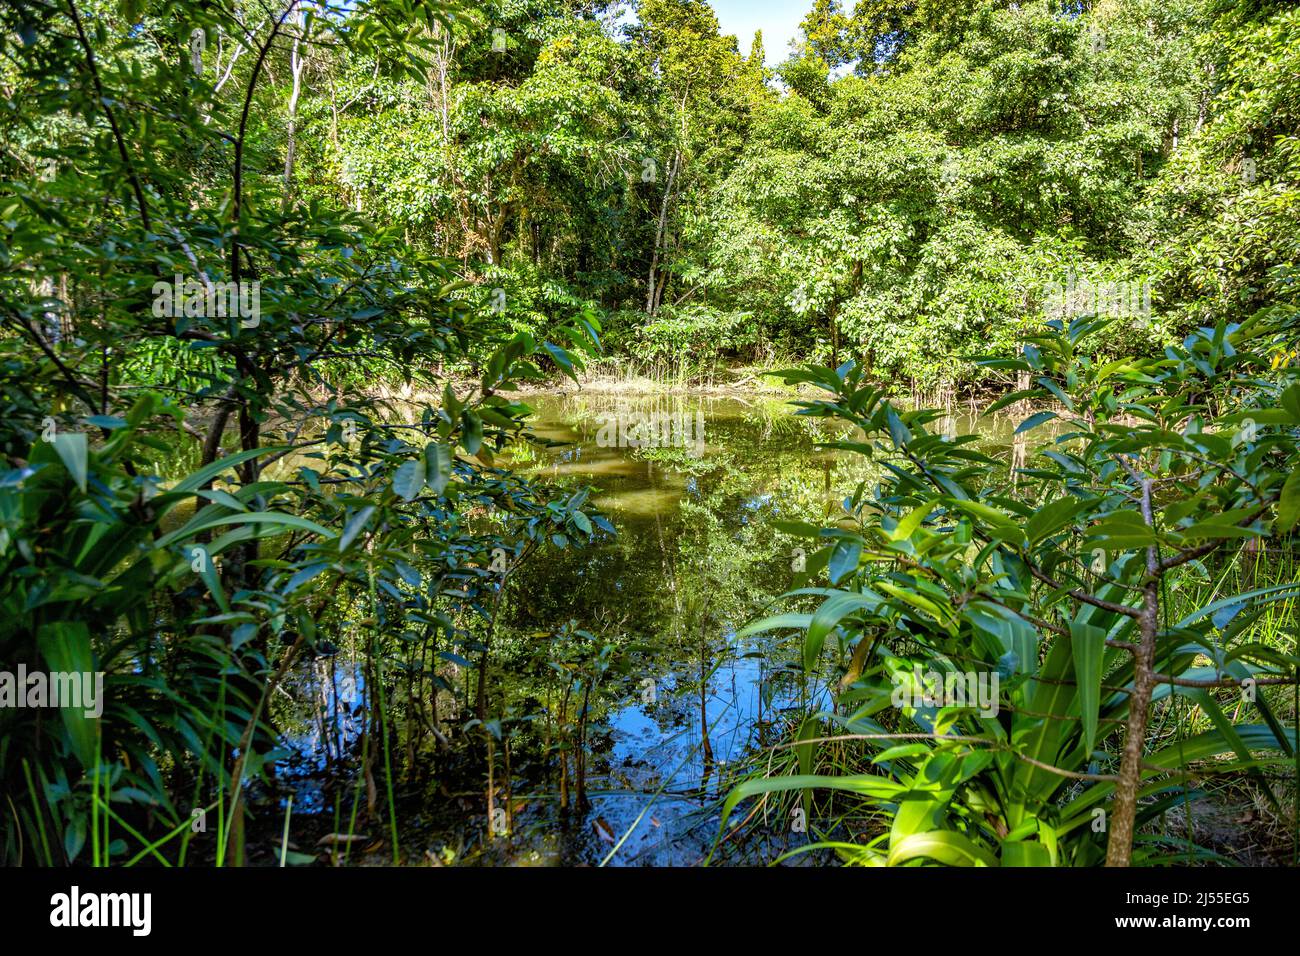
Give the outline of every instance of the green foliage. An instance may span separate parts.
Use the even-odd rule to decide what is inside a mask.
[[[834,366],[852,355],[900,391],[939,393],[1012,384],[969,360],[976,353],[1013,354],[1021,335],[1041,326],[1054,288],[1119,282],[1147,304],[1114,329],[1110,355],[1149,352],[1201,325],[1295,295],[1273,269],[1295,258],[1294,91],[1296,11],[1267,2],[1244,11],[1209,0],[1138,0],[1090,5],[1004,2],[812,4],[795,54],[773,72],[763,68],[761,37],[745,59],[704,1],[643,0],[634,22],[617,27],[603,5],[511,0],[429,19],[397,40],[406,58],[374,55],[386,28],[320,20],[309,28],[348,45],[346,59],[305,56],[309,89],[296,101],[296,164],[284,163],[292,193],[357,210],[391,226],[405,248],[460,261],[459,273],[480,288],[458,294],[476,303],[498,287],[507,293],[491,342],[522,330],[546,338],[571,306],[640,321],[650,340],[662,341],[660,309],[698,305],[743,322],[747,332],[699,359],[678,353],[671,365],[711,369],[719,359],[766,362],[790,352]],[[287,134],[253,112],[259,156],[278,169]],[[662,355],[637,352],[641,336],[624,335],[616,356],[626,364],[663,367]],[[177,152],[210,167],[220,143],[176,145]],[[398,372],[378,364],[366,373],[392,379]]]
[[[325,195],[296,195],[275,161],[280,93],[266,82],[270,66],[292,70],[307,34],[315,57],[384,58],[391,81],[428,80],[429,37],[457,28],[449,10],[404,2],[378,2],[273,21],[250,33],[231,11],[204,11],[160,0],[123,13],[118,4],[8,5],[0,16],[0,48],[7,60],[0,254],[0,390],[7,411],[0,436],[6,460],[0,484],[0,659],[9,670],[104,672],[106,705],[98,721],[65,706],[59,722],[22,708],[0,711],[0,778],[5,793],[31,796],[4,816],[0,854],[6,863],[90,862],[184,861],[190,836],[177,840],[193,808],[220,807],[215,862],[243,862],[243,795],[281,753],[268,699],[296,659],[327,650],[362,628],[366,664],[375,671],[366,711],[388,721],[384,673],[421,636],[464,648],[478,643],[465,621],[487,613],[503,585],[496,558],[579,544],[596,533],[585,491],[559,493],[521,479],[495,462],[510,444],[527,440],[528,405],[511,397],[521,383],[544,378],[539,361],[575,373],[598,348],[599,322],[565,299],[531,331],[513,331],[468,296],[453,264],[406,244],[400,230],[378,226]],[[368,364],[428,397],[403,410],[384,404],[363,372]],[[194,28],[213,38],[195,71],[182,41]],[[239,293],[217,308],[215,293],[228,281]],[[390,754],[385,749],[389,808],[393,806]],[[161,844],[142,835],[156,826],[168,834]]]
[[[301,659],[359,641],[367,720],[360,747],[370,813],[381,759],[394,860],[398,859],[392,720],[401,717],[438,741],[509,741],[526,720],[488,682],[493,663],[539,664],[495,628],[509,580],[520,565],[612,532],[585,489],[528,482],[504,465],[541,445],[520,389],[581,376],[605,338],[613,360],[680,380],[793,353],[814,363],[783,378],[832,395],[803,412],[863,429],[867,439],[832,443],[883,468],[881,486],[859,488],[834,526],[810,527],[829,586],[795,591],[806,604],[765,626],[802,629],[808,671],[834,650],[847,657],[845,690],[824,729],[863,736],[866,753],[830,768],[806,721],[782,777],[746,783],[734,796],[840,790],[891,816],[888,832],[841,850],[852,862],[1095,863],[1103,852],[1092,810],[1124,820],[1107,852],[1127,853],[1126,828],[1184,797],[1182,770],[1217,753],[1248,774],[1293,745],[1260,692],[1248,723],[1227,716],[1236,681],[1284,679],[1296,660],[1279,642],[1274,606],[1295,590],[1250,585],[1229,599],[1202,584],[1241,567],[1249,549],[1291,544],[1300,509],[1296,462],[1300,12],[1287,3],[1137,0],[1087,4],[990,1],[813,3],[794,55],[769,72],[758,36],[745,57],[704,0],[640,0],[623,26],[604,2],[371,0],[345,5],[14,0],[0,18],[0,664],[106,673],[104,717],[0,711],[0,784],[31,799],[0,814],[5,863],[186,861],[188,813],[217,807],[215,862],[242,862],[245,794],[279,756],[272,692]],[[1003,403],[1031,402],[1012,451],[1038,441],[1031,462],[1006,474],[987,450],[936,435],[937,412],[894,406],[889,394],[1011,388]],[[543,648],[565,677],[556,748],[582,752],[591,691],[626,665],[613,629],[574,620]],[[941,671],[996,670],[1003,678],[1000,716],[888,707],[913,662]],[[1150,757],[1156,773],[1106,749],[1122,723],[1140,741],[1148,712],[1182,699],[1204,731]],[[478,696],[469,726],[438,725],[445,662],[475,668]],[[1128,289],[1120,320],[1096,288]]]
[[[1240,325],[1198,329],[1159,359],[1096,360],[1108,324],[1081,320],[1028,339],[1021,359],[994,361],[1035,377],[1024,398],[1055,408],[1026,418],[1018,431],[1035,442],[1024,465],[1011,467],[973,447],[974,436],[950,440],[934,428],[940,410],[898,411],[852,362],[835,371],[813,367],[781,373],[786,382],[812,384],[830,397],[800,402],[802,415],[842,420],[863,429],[866,441],[830,445],[872,458],[883,469],[881,482],[846,499],[838,524],[809,531],[832,586],[797,589],[787,598],[819,602],[811,615],[782,615],[753,624],[744,633],[795,626],[805,632],[804,667],[816,669],[832,635],[851,663],[835,711],[816,715],[825,737],[847,735],[861,748],[848,773],[809,777],[810,758],[783,777],[753,779],[731,793],[726,811],[745,798],[805,788],[845,791],[892,822],[883,833],[858,845],[832,844],[847,862],[898,865],[922,859],[953,865],[1088,865],[1125,856],[1133,829],[1187,795],[1186,776],[1239,772],[1291,755],[1297,741],[1269,709],[1270,683],[1289,684],[1299,660],[1292,649],[1261,641],[1262,625],[1278,602],[1296,598],[1297,584],[1277,584],[1185,607],[1177,595],[1181,583],[1260,545],[1287,546],[1293,532],[1300,407],[1300,376],[1271,369],[1288,310],[1269,310]],[[1167,709],[1178,695],[1194,705],[1211,729],[1161,745],[1141,763],[1149,705]],[[977,675],[997,691],[989,701],[915,686],[914,670],[941,675]],[[1151,862],[1184,849],[1145,839],[1134,850],[1134,860]],[[1124,727],[1138,750],[1100,749]]]

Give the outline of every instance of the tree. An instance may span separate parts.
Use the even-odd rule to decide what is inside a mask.
[[[813,672],[835,634],[850,661],[837,711],[815,715],[799,737],[808,747],[788,776],[757,775],[729,795],[722,820],[746,797],[821,788],[848,792],[871,808],[889,809],[891,827],[876,840],[839,850],[848,861],[902,864],[922,857],[950,865],[1092,865],[1130,865],[1137,826],[1186,795],[1186,774],[1251,773],[1274,802],[1258,763],[1293,758],[1298,739],[1273,716],[1268,690],[1293,683],[1300,658],[1254,639],[1261,622],[1300,587],[1281,583],[1210,601],[1189,583],[1256,544],[1291,540],[1300,510],[1296,436],[1300,431],[1300,376],[1272,370],[1271,352],[1285,336],[1292,311],[1278,308],[1238,325],[1199,329],[1160,359],[1097,360],[1108,320],[1077,320],[1028,339],[1021,359],[999,360],[1037,376],[1029,398],[1059,401],[1060,411],[1036,411],[1016,431],[1043,436],[1027,466],[1012,468],[976,448],[976,435],[950,440],[932,427],[941,410],[898,411],[855,365],[785,371],[785,381],[811,383],[830,397],[800,403],[804,415],[841,420],[862,428],[867,441],[827,443],[880,462],[881,482],[848,498],[839,525],[786,524],[785,529],[819,546],[808,571],[827,574],[830,586],[796,589],[787,598],[817,604],[814,611],[766,618],[740,633],[794,627],[804,632],[804,667]],[[1199,710],[1211,729],[1147,754],[1151,706],[1166,709],[1180,696]],[[820,738],[845,735],[873,755],[860,772],[813,773]],[[1226,716],[1230,706],[1257,712],[1260,723],[1244,724]],[[1157,841],[1137,850],[1140,862],[1155,862],[1164,852]],[[1235,384],[1228,402],[1208,398],[1225,379]],[[1107,739],[1123,740],[1116,758],[1100,748]],[[1215,754],[1231,754],[1239,763],[1200,763]]]

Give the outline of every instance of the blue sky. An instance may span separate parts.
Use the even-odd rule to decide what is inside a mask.
[[[747,56],[755,30],[762,30],[767,64],[774,65],[785,60],[789,52],[789,42],[798,35],[800,22],[811,7],[811,0],[709,0],[719,19],[722,34],[737,35],[739,52]]]
[[[772,67],[784,61],[790,54],[789,42],[799,36],[799,25],[812,5],[812,0],[709,0],[718,18],[722,35],[736,35],[741,56],[748,55],[755,31],[762,30],[763,34],[766,64]],[[635,23],[635,16],[630,6],[626,4],[617,9],[614,23]]]

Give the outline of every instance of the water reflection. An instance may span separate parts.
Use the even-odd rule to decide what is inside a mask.
[[[773,520],[835,520],[853,487],[879,478],[870,460],[815,447],[846,436],[825,420],[799,416],[782,400],[664,396],[633,398],[580,394],[531,397],[538,435],[564,444],[550,448],[530,444],[514,451],[511,465],[548,481],[596,486],[594,500],[619,529],[587,549],[550,550],[521,567],[509,587],[495,639],[491,716],[502,721],[509,773],[502,788],[502,754],[494,751],[494,769],[508,809],[509,837],[492,841],[481,784],[457,779],[439,765],[406,788],[424,802],[401,819],[403,848],[454,846],[460,859],[528,864],[690,865],[703,859],[717,834],[717,801],[733,784],[743,761],[762,747],[787,739],[807,706],[830,707],[833,678],[804,676],[794,637],[765,635],[737,642],[736,630],[767,611],[778,594],[802,584],[795,540],[772,529]],[[323,770],[354,746],[364,718],[356,713],[363,676],[332,660],[312,664],[293,694],[297,702],[289,743],[295,752],[312,758],[285,770],[290,776]],[[700,415],[704,424],[703,455],[688,447],[601,447],[601,425],[611,415]],[[955,411],[943,425],[955,435],[978,429],[1009,458],[1010,428]],[[777,827],[766,845],[728,845],[729,859],[769,859],[796,838]],[[320,805],[304,778],[307,791],[294,807]],[[573,626],[590,632],[591,640],[574,638]]]

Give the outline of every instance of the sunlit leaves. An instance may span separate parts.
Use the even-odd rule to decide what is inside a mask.
[[[786,520],[781,529],[802,538],[828,540],[827,576],[841,592],[806,588],[785,596],[791,603],[825,594],[811,615],[793,611],[764,620],[757,628],[803,627],[805,670],[826,668],[826,637],[840,632],[840,648],[853,648],[846,699],[877,716],[914,665],[933,672],[940,683],[966,669],[999,675],[1001,712],[994,720],[957,705],[902,706],[902,715],[928,742],[891,744],[865,733],[861,755],[908,789],[909,799],[894,807],[889,852],[930,833],[942,835],[929,859],[955,865],[981,859],[1029,865],[1098,863],[1105,843],[1086,828],[1052,824],[1067,774],[1083,772],[1099,750],[1115,752],[1134,677],[1133,642],[1154,639],[1158,669],[1200,680],[1249,676],[1242,661],[1288,676],[1286,652],[1247,638],[1275,604],[1295,595],[1292,584],[1263,588],[1216,600],[1171,624],[1164,602],[1178,607],[1179,590],[1198,596],[1209,566],[1220,570],[1242,544],[1272,532],[1295,524],[1296,420],[1276,396],[1292,386],[1253,378],[1225,395],[1224,376],[1261,366],[1246,330],[1223,326],[1200,330],[1158,359],[1094,362],[1096,324],[1038,334],[1019,362],[1040,372],[1019,398],[1045,410],[1026,418],[1013,441],[1026,443],[1027,465],[1011,471],[993,456],[955,457],[961,447],[928,434],[939,411],[899,411],[821,369],[782,377],[821,384],[830,397],[799,401],[805,415],[843,419],[864,430],[865,440],[831,443],[846,452],[869,455],[885,469],[882,482],[844,502],[868,544],[850,570],[841,557],[858,534]],[[1232,725],[1211,696],[1205,713],[1220,729],[1203,743],[1256,762],[1290,752],[1286,729],[1272,718],[1267,699],[1255,703],[1273,732],[1266,736]],[[980,758],[947,763],[952,740],[981,740]],[[1111,781],[1088,783],[1090,805],[1104,804],[1114,790]],[[1195,758],[1169,750],[1170,767]],[[1200,654],[1213,657],[1215,667],[1197,668]],[[1168,692],[1162,676],[1156,693],[1157,707]]]
[[[425,470],[423,462],[412,460],[401,464],[394,474],[392,485],[393,492],[408,503],[420,494],[425,484]]]
[[[452,472],[452,452],[446,445],[435,442],[429,442],[424,449],[425,480],[430,490],[436,495],[441,495],[446,487]]]

